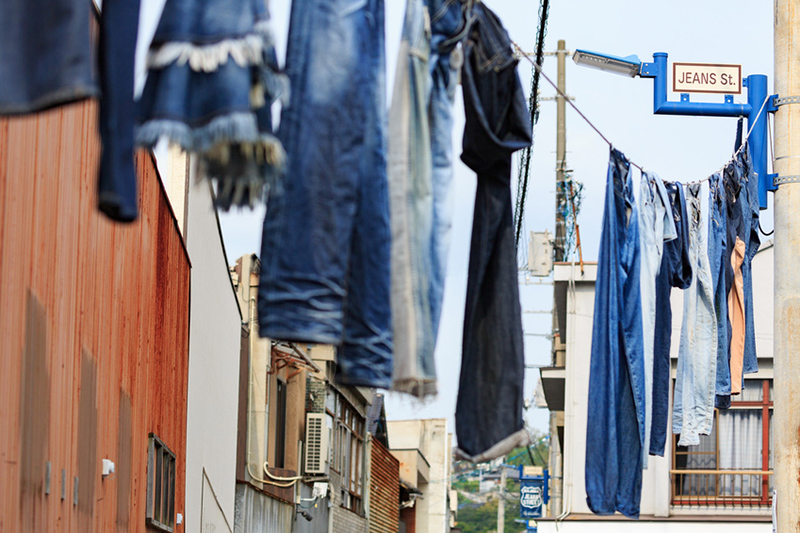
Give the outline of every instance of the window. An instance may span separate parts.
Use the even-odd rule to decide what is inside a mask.
[[[172,532],[174,527],[175,506],[176,457],[158,437],[151,433],[149,437],[147,471],[147,484],[146,521],[147,525],[165,531]]]
[[[745,387],[741,395],[732,397],[731,408],[727,410],[715,410],[714,428],[709,436],[700,436],[700,444],[696,446],[682,447],[677,446],[678,436],[674,437],[673,448],[672,492],[674,505],[716,505],[752,507],[768,507],[771,503],[772,481],[772,380],[745,380]]]
[[[277,468],[285,468],[286,439],[287,399],[287,384],[279,379],[277,379],[276,398],[276,411],[275,458],[273,466]]]
[[[365,423],[364,419],[339,393],[333,392],[336,397],[334,412],[328,411],[328,413],[333,419],[334,431],[332,453],[333,457],[332,468],[341,475],[341,505],[355,513],[362,514],[363,443]]]

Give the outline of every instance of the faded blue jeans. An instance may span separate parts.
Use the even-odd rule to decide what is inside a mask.
[[[641,255],[641,273],[640,277],[642,316],[645,399],[645,430],[643,446],[643,465],[646,469],[649,453],[653,408],[650,400],[653,396],[654,360],[654,332],[656,316],[656,279],[661,268],[664,243],[676,239],[677,235],[668,194],[662,180],[655,173],[645,172],[640,180],[640,193],[638,206]]]
[[[452,142],[452,114],[457,72],[450,66],[450,54],[464,25],[461,2],[457,0],[408,0],[389,119],[389,175],[392,234],[392,304],[394,343],[393,389],[422,397],[436,392],[434,350],[441,310],[451,222]]]
[[[290,104],[282,111],[279,135],[288,155],[286,183],[269,198],[262,242],[262,266],[258,303],[260,334],[268,338],[337,345],[337,381],[341,384],[387,388],[391,387],[392,357],[390,293],[390,235],[386,165],[385,112],[384,0],[294,0],[292,7],[286,66],[292,89]]]
[[[702,185],[696,183],[687,185],[686,196],[690,229],[690,258],[694,271],[691,286],[684,292],[684,308],[673,407],[673,433],[680,434],[679,446],[699,445],[699,435],[708,435],[712,429],[715,393],[717,350],[717,329],[712,281],[707,244],[706,219],[702,216],[700,196]]]
[[[588,399],[588,416],[586,440],[585,480],[588,506],[595,514],[610,515],[618,511],[631,518],[639,517],[642,483],[645,395],[640,284],[640,250],[637,207],[634,198],[630,164],[622,153],[612,148],[610,153],[596,285]]]
[[[714,296],[714,305],[717,328],[717,353],[715,389],[716,399],[715,404],[716,408],[728,408],[730,404],[731,389],[729,360],[727,323],[728,319],[727,296],[725,281],[725,261],[730,262],[730,258],[725,256],[727,233],[727,222],[725,192],[721,173],[715,173],[709,178],[708,255],[712,278],[712,292]]]
[[[670,356],[672,325],[672,313],[670,297],[672,287],[687,289],[691,283],[693,271],[689,255],[689,229],[685,198],[682,185],[678,183],[666,183],[665,187],[668,193],[672,217],[675,224],[677,239],[664,243],[661,268],[656,279],[656,311],[655,315],[652,411],[652,423],[649,454],[663,457],[669,425],[669,394],[672,382]]]

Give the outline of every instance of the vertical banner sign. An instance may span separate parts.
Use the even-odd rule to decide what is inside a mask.
[[[521,518],[540,518],[543,514],[543,492],[544,478],[538,478],[536,479],[524,479],[521,481],[520,494],[520,514]]]

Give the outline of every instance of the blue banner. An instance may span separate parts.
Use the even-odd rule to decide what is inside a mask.
[[[543,494],[544,478],[536,478],[534,479],[522,479],[520,489],[520,514],[521,518],[539,518],[543,516]]]

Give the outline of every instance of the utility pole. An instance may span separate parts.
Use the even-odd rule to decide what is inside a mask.
[[[505,509],[505,498],[504,500],[507,474],[504,464],[506,458],[504,455],[501,461],[501,475],[500,488],[498,502],[497,527],[497,533],[504,533]]]
[[[796,393],[800,385],[800,279],[795,268],[800,262],[800,184],[789,182],[779,186],[774,195],[775,208],[774,213],[774,395],[774,483],[777,493],[777,530],[783,533],[800,533],[800,413],[800,396]],[[794,45],[800,34],[800,0],[774,0],[774,55],[775,77],[774,91],[781,98],[800,96],[800,67],[797,63]],[[775,116],[775,171],[782,179],[795,178],[800,174],[800,103],[779,106]]]
[[[557,111],[557,134],[556,157],[556,219],[555,242],[555,261],[566,261],[566,223],[564,216],[558,207],[566,204],[566,190],[564,186],[566,163],[566,125],[565,121],[566,105],[565,98],[561,95],[566,93],[565,67],[566,61],[566,49],[564,40],[559,40],[556,54],[557,58],[557,85],[559,92],[556,97]]]

